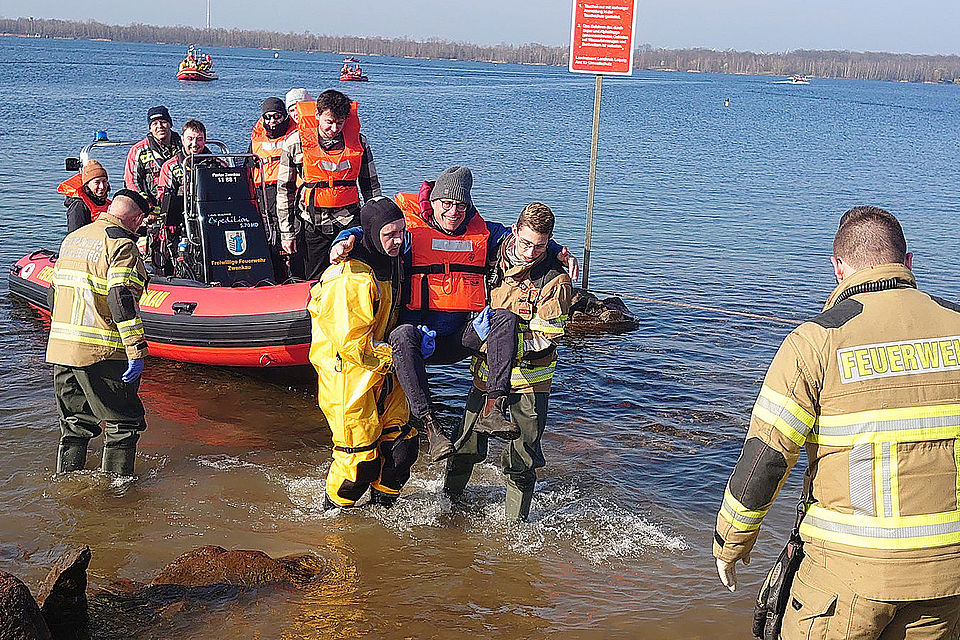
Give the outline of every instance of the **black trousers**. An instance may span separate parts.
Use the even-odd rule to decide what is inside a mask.
[[[138,395],[140,378],[131,383],[122,382],[121,377],[128,365],[127,360],[107,360],[85,367],[53,366],[54,384],[57,401],[62,445],[85,445],[90,439],[104,432],[104,446],[110,448],[134,448],[139,438],[139,432],[146,428],[143,405]],[[100,427],[100,422],[105,422],[105,430]]]
[[[303,251],[304,268],[307,280],[318,280],[329,265],[329,254],[333,241],[340,232],[348,228],[359,225],[359,204],[346,210],[353,213],[353,219],[344,225],[334,222],[330,231],[326,233],[322,227],[302,220],[304,246],[302,247]]]
[[[438,365],[455,363],[479,352],[483,343],[469,321],[460,330],[445,336],[437,336],[435,352],[425,360],[420,352],[421,334],[414,324],[401,324],[393,329],[388,338],[393,351],[393,359],[396,375],[407,397],[413,415],[421,418],[431,411],[431,400],[425,365],[430,364]],[[510,390],[510,372],[516,359],[518,340],[517,335],[519,318],[507,309],[494,309],[491,314],[490,331],[486,341],[488,371],[487,396],[492,398],[506,396]]]

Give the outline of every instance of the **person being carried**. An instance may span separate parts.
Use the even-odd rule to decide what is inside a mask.
[[[146,285],[147,276],[143,260],[136,245],[136,232],[149,209],[147,201],[136,191],[123,189],[117,192],[108,210],[101,213],[95,221],[67,235],[60,248],[48,294],[51,322],[46,358],[52,364],[61,435],[57,463],[57,473],[84,469],[89,440],[105,431],[101,470],[123,476],[133,476],[136,446],[140,432],[146,428],[143,406],[137,394],[147,348],[137,303]]]
[[[396,500],[418,454],[418,432],[408,425],[409,411],[405,398],[392,373],[393,353],[385,338],[398,319],[401,263],[399,256],[403,244],[404,218],[396,203],[379,196],[365,203],[360,212],[361,222],[368,231],[349,259],[328,268],[312,290],[308,307],[312,320],[312,339],[309,357],[318,374],[318,400],[333,434],[333,460],[326,480],[325,507],[351,507],[371,488],[371,503],[389,506]]]
[[[737,588],[736,563],[748,561],[762,522],[804,449],[808,462],[799,534],[803,540],[803,556],[791,586],[779,634],[785,640],[816,637],[828,640],[894,638],[956,638],[960,622],[960,486],[957,457],[960,446],[960,306],[918,290],[901,225],[891,213],[875,207],[856,207],[843,214],[833,244],[832,269],[838,283],[820,314],[796,328],[784,339],[764,378],[741,453],[724,491],[712,545],[721,582],[732,591]]]
[[[64,205],[67,209],[67,232],[70,233],[96,220],[99,215],[107,210],[111,201],[108,197],[110,186],[106,170],[98,161],[92,159],[87,161],[80,172],[59,185],[57,191],[65,197]]]
[[[360,133],[358,105],[338,90],[326,90],[318,96],[315,106],[304,102],[298,103],[297,131],[286,137],[281,152],[277,183],[277,209],[282,249],[290,255],[297,250],[295,218],[300,217],[303,226],[305,273],[307,279],[317,280],[329,264],[329,252],[333,240],[339,232],[358,223],[361,194],[365,202],[381,193],[372,153],[364,135]]]
[[[288,271],[303,271],[287,265],[282,256],[276,202],[277,180],[282,144],[287,137],[296,131],[298,125],[289,115],[284,102],[278,98],[272,97],[263,101],[262,108],[262,116],[253,127],[247,153],[254,154],[261,159],[261,164],[254,172],[254,183],[259,191],[262,184],[265,207],[264,218],[268,234],[267,240],[271,250],[275,273],[279,281],[287,280]]]
[[[435,462],[447,457],[455,451],[433,407],[426,369],[427,364],[453,364],[479,352],[485,343],[489,360],[489,374],[486,403],[474,430],[510,439],[518,435],[517,427],[506,418],[503,407],[510,388],[510,371],[517,352],[518,317],[508,309],[490,309],[486,304],[485,277],[510,229],[498,223],[483,220],[470,198],[474,178],[468,166],[453,166],[443,171],[435,182],[424,181],[418,194],[398,194],[397,198],[405,217],[411,243],[404,251],[405,271],[404,305],[400,323],[389,335],[398,378],[407,396],[412,412],[423,424],[430,444],[429,457]],[[330,259],[339,260],[363,233],[362,229],[353,229],[339,237]],[[575,276],[578,262],[562,247],[551,240],[551,252],[567,264]]]
[[[172,120],[166,106],[159,105],[149,109],[147,114],[149,133],[144,139],[132,146],[127,155],[124,176],[124,184],[125,188],[137,191],[147,199],[154,213],[159,213],[158,183],[161,169],[166,161],[173,157],[182,144],[179,135],[172,131]]]
[[[561,263],[546,251],[556,223],[554,214],[544,203],[532,202],[524,208],[506,240],[501,244],[491,281],[490,308],[508,310],[519,317],[520,346],[510,372],[510,392],[504,401],[518,433],[501,454],[501,467],[506,478],[506,516],[509,521],[524,521],[528,518],[537,476],[536,470],[546,465],[540,443],[546,424],[549,394],[557,360],[555,341],[563,334],[573,294],[572,281]],[[472,472],[473,466],[487,457],[488,434],[474,430],[485,405],[489,372],[486,353],[480,352],[472,360],[473,384],[468,396],[463,421],[454,433],[456,453],[448,459],[444,481],[444,492],[455,501],[461,496]]]

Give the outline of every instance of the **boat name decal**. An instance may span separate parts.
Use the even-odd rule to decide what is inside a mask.
[[[169,291],[145,291],[139,301],[139,307],[159,308],[170,293]]]

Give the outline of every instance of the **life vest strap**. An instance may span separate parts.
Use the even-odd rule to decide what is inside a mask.
[[[314,189],[319,188],[333,188],[338,187],[353,186],[356,184],[356,180],[327,180],[329,181],[307,182],[302,185],[305,187]]]
[[[448,272],[452,273],[456,272],[482,274],[486,273],[486,267],[474,265],[450,264],[451,265],[435,264],[433,265],[415,266],[410,269],[410,273],[415,274],[443,274]]]
[[[333,450],[338,451],[350,454],[366,452],[374,449],[378,447],[378,442],[374,442],[369,445],[364,446],[360,447],[346,447],[334,445]]]

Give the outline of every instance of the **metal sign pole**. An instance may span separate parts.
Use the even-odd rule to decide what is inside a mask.
[[[588,184],[588,194],[582,275],[582,289],[588,292],[592,228],[595,182],[598,151],[599,123],[602,85],[602,74],[597,74],[595,82],[595,97],[590,165]]]

